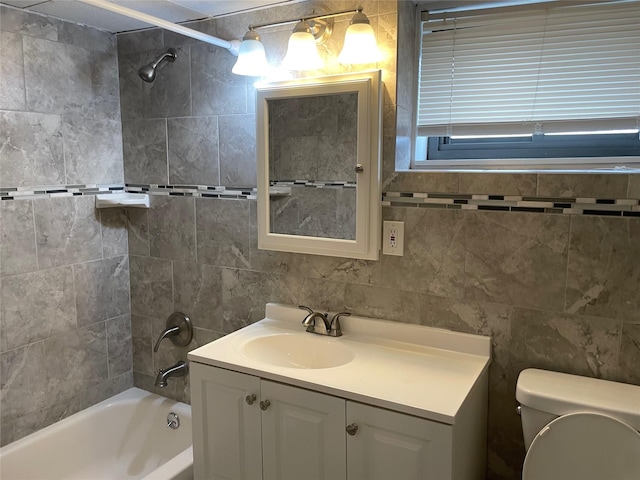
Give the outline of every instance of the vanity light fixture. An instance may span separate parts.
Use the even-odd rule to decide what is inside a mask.
[[[316,41],[307,22],[301,21],[296,24],[292,34],[289,37],[287,52],[282,62],[283,69],[291,70],[315,70],[323,67],[324,63],[318,52]]]
[[[361,7],[354,15],[346,32],[343,48],[338,57],[338,61],[343,64],[359,64],[374,63],[380,60],[380,53],[378,49],[374,31],[367,16],[362,13]]]
[[[361,5],[355,9],[346,10],[325,14],[313,14],[308,16],[276,22],[250,26],[241,46],[237,62],[232,71],[240,75],[257,76],[264,76],[270,68],[266,67],[266,56],[256,56],[254,60],[245,60],[242,46],[247,42],[261,41],[254,31],[258,29],[295,23],[296,25],[289,39],[287,53],[282,63],[283,68],[289,70],[310,70],[322,68],[324,62],[317,51],[317,45],[325,42],[332,33],[334,17],[350,14],[354,14],[346,33],[344,45],[338,59],[342,64],[360,64],[377,62],[380,58],[374,32],[367,17],[363,12]],[[258,50],[255,45],[251,49],[247,46],[247,51],[253,53]],[[235,67],[246,64],[247,68]]]
[[[232,73],[246,76],[261,75],[269,70],[269,66],[266,57],[264,46],[260,40],[259,35],[251,28],[244,36],[239,48],[238,58],[232,69]]]

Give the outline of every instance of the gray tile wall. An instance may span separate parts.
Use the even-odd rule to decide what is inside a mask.
[[[121,210],[94,210],[94,197],[38,198],[0,202],[0,431],[3,445],[57,421],[133,385],[129,285],[129,265],[125,211]],[[123,169],[116,36],[92,29],[0,6],[0,78],[0,187],[60,186],[70,184],[107,184],[123,182]]]
[[[514,398],[515,381],[521,368],[538,367],[640,384],[639,219],[385,207],[384,218],[406,222],[406,257],[384,257],[375,262],[257,250],[255,201],[153,196],[151,209],[92,213],[82,199],[45,199],[2,203],[1,300],[0,328],[3,443],[20,437],[130,384],[132,360],[136,385],[152,390],[156,370],[186,357],[186,351],[260,319],[266,302],[275,301],[336,310],[347,308],[358,314],[492,335],[494,348],[490,390],[488,478],[518,478],[524,452]],[[118,36],[124,162],[106,169],[133,183],[200,183],[231,186],[255,186],[254,91],[250,80],[229,74],[234,59],[226,52],[159,29]],[[111,46],[98,54],[86,46],[101,33],[36,16],[22,16],[3,8],[0,17],[2,29],[0,112],[2,143],[18,140],[19,148],[2,148],[0,185],[61,184],[88,175],[102,176],[99,166],[73,164],[83,158],[89,122],[117,122],[117,94],[109,80],[114,57]],[[383,179],[385,191],[640,198],[639,175],[536,175],[432,173],[393,174],[395,158],[406,154],[406,89],[399,83],[396,125],[396,59],[406,55],[405,47],[396,55],[398,11],[411,2],[369,1],[363,3],[387,55],[380,65],[385,83]],[[194,27],[224,38],[241,38],[248,24],[305,14],[315,7],[336,10],[356,6],[354,2],[338,0],[330,2],[307,2],[198,23]],[[88,49],[90,54],[71,49],[84,60],[74,68],[73,87],[82,101],[67,93],[48,90],[48,97],[33,97],[49,88],[36,78],[44,63],[32,52],[53,52],[48,42]],[[195,343],[181,350],[166,341],[155,356],[151,351],[168,315],[178,309],[191,315],[196,326]],[[164,67],[154,85],[143,84],[136,76],[137,68],[168,47],[179,48],[180,62]],[[283,58],[288,28],[262,35],[273,63]],[[162,394],[188,400],[187,382],[173,378]],[[335,56],[346,24],[339,22],[327,47]],[[102,150],[119,142],[91,138],[91,146]],[[66,246],[65,235],[80,248],[75,253]],[[324,73],[338,73],[340,68],[331,63]],[[111,160],[119,154],[107,149],[103,156]],[[76,364],[67,359],[74,353],[81,358]],[[129,238],[122,236],[125,215]],[[76,153],[67,157],[69,145]]]

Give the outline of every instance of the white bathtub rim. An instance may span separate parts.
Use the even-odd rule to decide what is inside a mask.
[[[193,446],[190,446],[150,473],[141,480],[165,480],[169,479],[174,480],[182,480],[193,479]]]
[[[132,387],[124,391],[67,417],[63,419],[4,446],[0,448],[0,463],[3,455],[7,455],[17,449],[28,448],[34,442],[41,440],[43,436],[54,436],[72,424],[82,421],[91,416],[94,412],[107,409],[111,406],[124,403],[137,402],[148,397],[153,397],[158,400],[163,399],[173,402],[171,409],[180,415],[191,415],[191,409],[190,405],[135,387]],[[159,480],[192,478],[192,467],[193,459],[192,446],[189,447],[176,455],[147,475],[143,480]]]
[[[62,419],[50,425],[23,437],[0,448],[0,454],[9,452],[15,449],[29,444],[40,435],[48,435],[53,434],[65,426],[61,422],[71,423],[75,423],[91,415],[94,411],[105,409],[117,403],[139,400],[151,396],[168,399],[175,402],[177,408],[184,412],[185,406],[190,413],[190,406],[186,404],[153,393],[136,387],[132,387],[124,391],[78,412]]]

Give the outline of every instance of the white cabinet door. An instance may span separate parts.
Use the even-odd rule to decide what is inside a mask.
[[[348,401],[347,406],[347,425],[357,424],[357,430],[350,428],[352,434],[347,434],[347,476],[349,480],[415,480],[429,479],[438,480],[451,478],[451,427],[446,425],[399,413]]]
[[[262,413],[263,480],[344,480],[346,477],[345,400],[327,395],[263,380],[261,384],[261,401],[270,403]]]
[[[193,417],[194,474],[196,480],[260,480],[262,476],[261,429],[259,401],[260,393],[260,378],[192,362],[190,368],[191,397]],[[256,396],[254,402],[252,395]]]

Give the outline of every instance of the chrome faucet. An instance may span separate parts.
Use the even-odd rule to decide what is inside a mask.
[[[169,338],[174,345],[179,346],[185,346],[189,344],[193,337],[193,328],[192,323],[189,317],[183,313],[179,312],[174,312],[167,318],[166,327],[157,341],[152,352],[157,352],[160,346],[160,344],[165,338]]]
[[[170,377],[177,377],[186,376],[188,372],[188,364],[183,361],[178,361],[176,364],[166,369],[160,369],[155,382],[155,386],[162,388],[167,386],[167,379]]]
[[[322,313],[313,311],[311,308],[302,305],[298,307],[309,312],[302,321],[302,324],[307,327],[306,332],[335,337],[342,336],[342,333],[339,318],[343,316],[350,316],[351,312],[340,312],[336,314],[329,320],[328,313]],[[322,323],[320,329],[316,322],[317,319],[321,319]]]

